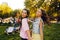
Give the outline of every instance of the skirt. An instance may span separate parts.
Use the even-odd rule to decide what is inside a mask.
[[[32,40],[41,40],[40,34],[36,34],[32,33]]]

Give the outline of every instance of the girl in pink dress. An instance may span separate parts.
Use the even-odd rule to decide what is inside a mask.
[[[22,28],[21,26],[20,34],[21,40],[31,40],[29,28],[28,21],[27,17],[29,16],[29,10],[25,9],[23,9],[22,14]]]

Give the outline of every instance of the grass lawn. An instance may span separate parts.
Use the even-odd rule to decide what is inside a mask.
[[[60,40],[60,24],[50,24],[50,26],[47,26],[47,24],[44,28],[44,40]]]
[[[0,26],[0,40],[20,40],[19,33],[15,33],[10,35],[5,34],[5,32],[3,31],[5,31],[7,26]]]
[[[44,40],[60,40],[60,24],[50,24],[52,25],[47,26],[49,25],[45,25],[44,30]],[[4,32],[7,26],[0,26],[0,40],[21,40],[19,34],[20,33],[15,33],[11,35],[6,35]]]

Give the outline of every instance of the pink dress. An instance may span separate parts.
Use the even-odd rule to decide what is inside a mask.
[[[28,39],[28,35],[27,35],[26,31],[29,30],[29,26],[28,23],[27,18],[23,18],[25,19],[22,19],[22,26],[20,32],[20,37],[26,39]]]

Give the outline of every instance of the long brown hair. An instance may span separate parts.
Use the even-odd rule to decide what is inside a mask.
[[[42,13],[41,19],[42,17],[43,22],[49,24],[49,20],[48,16],[45,11],[46,10],[40,9]]]

